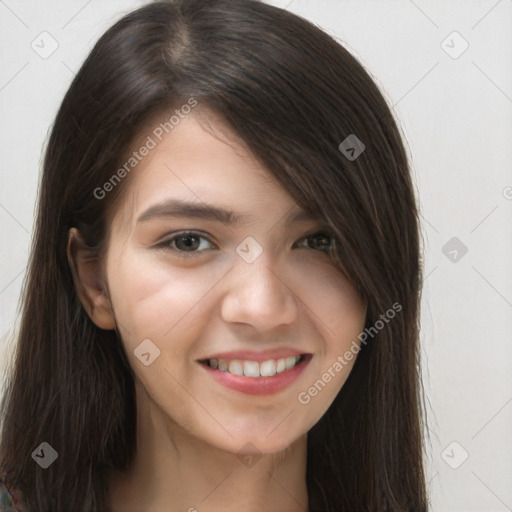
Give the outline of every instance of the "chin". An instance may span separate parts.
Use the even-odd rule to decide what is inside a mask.
[[[246,455],[269,455],[279,453],[292,446],[300,436],[293,438],[288,435],[284,437],[263,434],[259,431],[253,435],[249,434],[235,436],[224,443],[215,443],[219,448],[241,456]]]

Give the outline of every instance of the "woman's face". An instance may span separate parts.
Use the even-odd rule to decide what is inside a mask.
[[[350,283],[335,266],[324,246],[333,240],[308,236],[325,232],[320,220],[304,219],[286,221],[302,210],[272,176],[239,144],[219,136],[230,132],[216,121],[214,137],[192,113],[159,140],[152,136],[157,144],[131,172],[121,204],[111,222],[104,271],[114,318],[139,387],[144,390],[144,398],[164,414],[170,428],[181,429],[198,439],[230,452],[240,452],[250,442],[260,453],[274,453],[284,449],[306,433],[322,417],[347,378],[355,359],[348,361],[342,356],[357,344],[357,336],[364,328],[366,307]],[[177,201],[204,209],[212,206],[220,212],[199,217],[192,212],[180,214]],[[219,210],[230,210],[241,218],[237,224]],[[296,355],[307,354],[305,360],[294,366]],[[194,230],[193,235],[178,235],[184,230]],[[216,369],[202,363],[211,359]]]

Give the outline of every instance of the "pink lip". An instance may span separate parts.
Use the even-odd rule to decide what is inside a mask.
[[[273,358],[274,360],[305,354],[307,352],[289,348],[282,348],[263,352],[247,351],[236,351],[220,353],[203,358],[200,360],[213,359],[223,359],[228,361],[235,360],[247,360],[259,362],[263,362]]]
[[[312,354],[307,354],[305,359],[291,369],[270,377],[254,377],[238,376],[212,368],[205,364],[199,363],[209,374],[221,384],[227,387],[247,394],[256,395],[261,395],[275,393],[291,385],[306,368],[312,358]],[[233,354],[240,354],[238,353],[229,353],[230,359],[237,359],[232,357]],[[252,359],[248,357],[245,359]]]

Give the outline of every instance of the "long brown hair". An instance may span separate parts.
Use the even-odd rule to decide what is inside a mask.
[[[163,110],[186,104],[191,97],[220,116],[306,211],[327,219],[337,237],[335,259],[368,303],[366,326],[372,338],[362,346],[350,376],[326,413],[308,433],[307,478],[310,511],[426,512],[423,433],[425,418],[420,373],[418,329],[421,280],[419,221],[410,169],[400,132],[383,95],[360,63],[339,42],[299,16],[256,0],[178,0],[155,2],[127,14],[100,38],[74,79],[57,114],[46,149],[32,249],[22,296],[21,321],[12,368],[4,387],[0,449],[0,474],[22,491],[27,510],[41,512],[107,511],[106,474],[130,465],[135,447],[135,419],[134,378],[117,332],[98,329],[89,318],[77,296],[66,254],[68,230],[76,226],[93,253],[100,254],[108,225],[107,211],[112,208],[128,180],[122,180],[102,199],[93,193],[110,179],[149,119]],[[56,462],[44,470],[30,456],[45,441],[59,453]],[[365,148],[356,158],[340,143],[355,135]],[[395,303],[402,310],[381,329],[374,326]]]

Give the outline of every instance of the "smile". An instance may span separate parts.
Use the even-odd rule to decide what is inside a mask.
[[[199,360],[200,366],[205,369],[210,376],[224,386],[248,394],[267,394],[277,392],[289,386],[304,370],[312,359],[313,354],[301,354],[284,358],[270,359],[260,362],[248,359],[231,359],[215,358]]]
[[[214,369],[235,375],[256,378],[273,376],[284,372],[291,369],[304,360],[305,355],[300,355],[281,358],[276,360],[270,359],[260,363],[256,361],[233,359],[235,360],[216,359],[216,358],[200,361]]]

